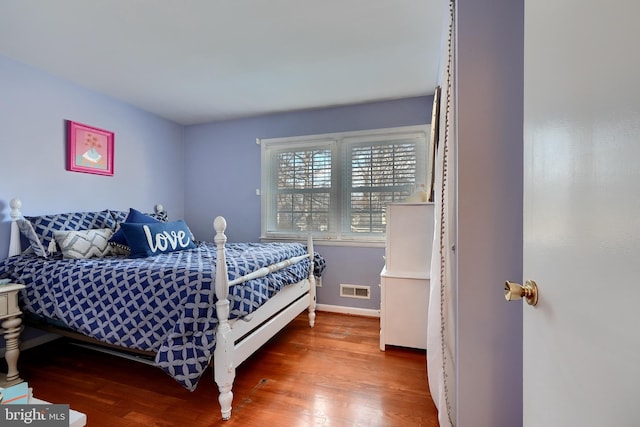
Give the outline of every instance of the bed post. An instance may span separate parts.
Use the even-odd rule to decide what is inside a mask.
[[[9,251],[8,256],[18,255],[21,253],[20,232],[18,227],[17,220],[22,217],[21,211],[22,203],[19,199],[13,198],[10,202],[10,209],[11,225]]]
[[[310,285],[309,296],[310,298],[308,312],[309,323],[310,327],[314,327],[316,315],[315,311],[316,305],[316,282],[314,272],[314,251],[312,233],[310,232],[308,236],[307,248],[311,263],[310,267],[309,278]]]
[[[225,251],[224,247],[227,239],[224,233],[226,226],[226,221],[221,215],[214,219],[214,228],[216,232],[214,240],[217,247],[215,289],[217,299],[216,306],[217,317],[219,322],[216,331],[216,347],[214,351],[214,377],[219,389],[219,401],[223,420],[228,420],[231,416],[231,403],[233,398],[232,387],[235,375],[235,368],[233,360],[234,342],[229,335],[231,330],[228,320],[230,309],[227,297],[229,293]]]

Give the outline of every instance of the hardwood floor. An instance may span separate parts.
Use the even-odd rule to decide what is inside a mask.
[[[315,328],[309,329],[306,314],[301,315],[237,369],[231,421],[221,421],[217,398],[218,394],[210,367],[194,392],[189,392],[157,368],[71,345],[62,339],[22,352],[19,361],[20,374],[33,388],[35,397],[56,403],[69,403],[73,409],[86,413],[89,427],[110,426],[247,426],[251,427],[312,426],[438,426],[436,409],[428,392],[425,352],[391,347],[381,353],[378,342],[379,319],[319,312]]]

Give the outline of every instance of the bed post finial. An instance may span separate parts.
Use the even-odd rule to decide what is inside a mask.
[[[22,204],[21,200],[17,198],[14,198],[10,200],[11,214],[12,219],[16,219],[20,217],[21,215],[20,210],[22,206]],[[13,216],[15,212],[17,216]]]
[[[18,255],[22,252],[21,248],[20,237],[20,233],[17,222],[22,216],[20,209],[22,208],[22,204],[21,200],[17,198],[13,198],[10,202],[10,209],[11,225],[9,251],[8,256],[13,256]]]
[[[222,233],[226,230],[227,224],[225,218],[221,216],[217,216],[214,220],[214,230],[218,233]]]

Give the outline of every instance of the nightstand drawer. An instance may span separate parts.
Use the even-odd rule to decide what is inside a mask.
[[[0,319],[20,315],[21,313],[18,303],[18,295],[20,290],[24,288],[24,285],[16,284],[9,284],[0,286]]]

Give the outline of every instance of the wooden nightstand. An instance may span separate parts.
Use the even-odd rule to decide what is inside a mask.
[[[17,363],[19,355],[19,338],[22,328],[22,320],[20,316],[22,313],[18,305],[18,293],[26,286],[19,284],[5,284],[0,286],[0,320],[2,320],[1,326],[4,331],[4,335],[6,347],[5,352],[5,358],[8,368],[5,381],[0,381],[0,387],[7,387],[22,382],[17,369]]]

